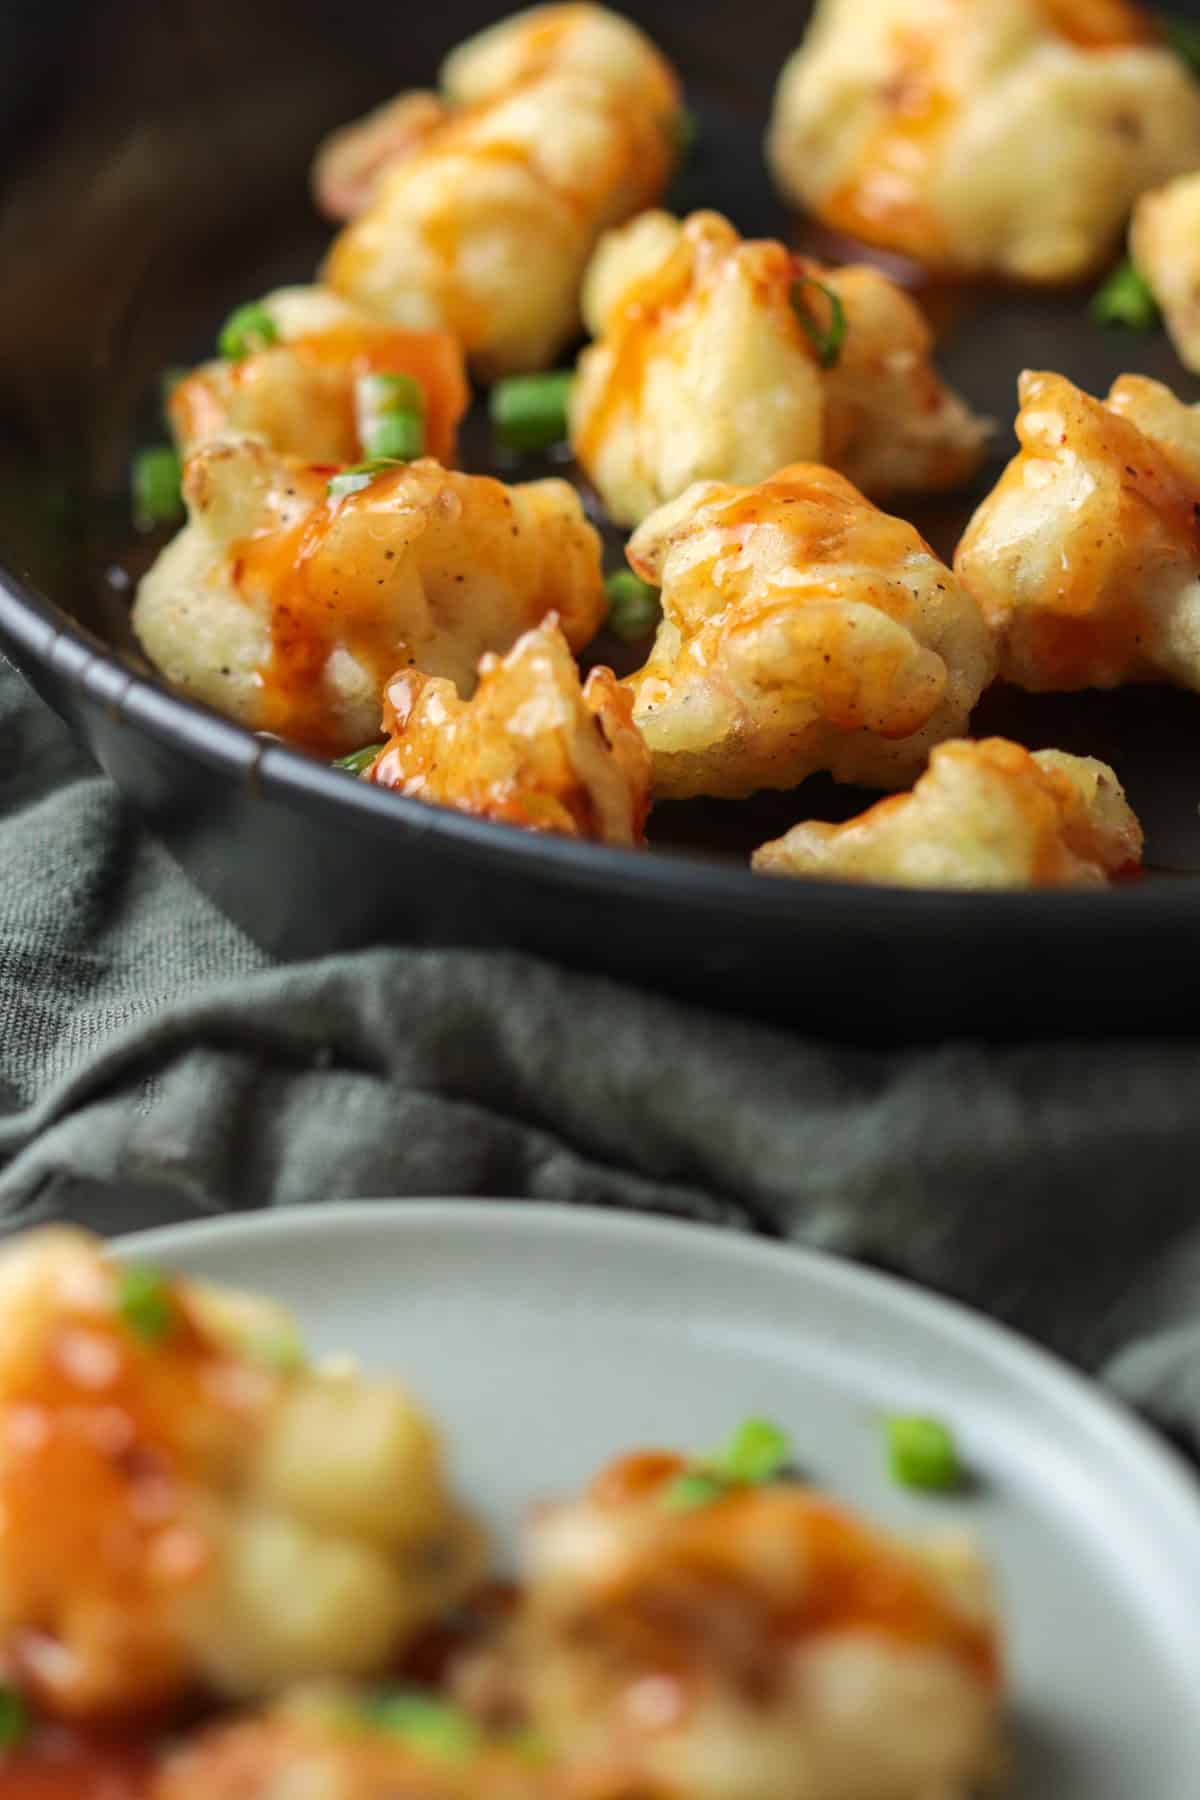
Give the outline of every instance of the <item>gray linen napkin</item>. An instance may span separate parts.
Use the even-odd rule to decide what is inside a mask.
[[[216,1211],[353,1196],[502,1195],[652,1209],[776,1234],[894,1268],[1005,1319],[1107,1378],[1169,1428],[1200,1442],[1200,1044],[1068,1044],[999,1050],[969,1044],[907,1052],[866,1052],[808,1042],[510,955],[384,950],[277,967],[198,895],[13,670],[0,659],[0,1230],[61,1216],[113,1231]]]

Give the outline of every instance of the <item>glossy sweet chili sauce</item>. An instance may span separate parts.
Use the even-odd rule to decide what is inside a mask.
[[[736,1587],[740,1542],[753,1537],[759,1525],[775,1534],[783,1528],[796,1534],[804,1576],[793,1596],[782,1592],[766,1631],[777,1645],[826,1632],[863,1631],[912,1648],[944,1650],[988,1687],[998,1686],[1002,1672],[995,1632],[951,1604],[934,1573],[818,1493],[797,1486],[786,1490],[739,1488],[694,1510],[675,1515],[670,1537],[659,1538],[650,1554],[652,1566],[636,1567],[610,1603],[617,1608],[636,1600],[635,1589],[675,1562],[696,1584],[714,1583],[714,1592],[731,1594]],[[681,1457],[652,1452],[622,1458],[601,1474],[589,1490],[593,1500],[604,1506],[646,1503],[689,1466]],[[703,1661],[707,1646],[700,1630],[683,1645],[686,1655]],[[671,1651],[681,1648],[677,1632]]]

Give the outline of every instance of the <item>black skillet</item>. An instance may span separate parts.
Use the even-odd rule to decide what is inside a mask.
[[[653,824],[654,853],[638,856],[516,831],[378,792],[177,698],[146,674],[127,634],[128,582],[139,558],[130,542],[124,486],[132,446],[157,434],[156,380],[164,365],[199,358],[232,303],[312,273],[327,235],[311,211],[305,179],[313,144],[330,127],[401,87],[430,81],[445,50],[503,9],[461,0],[427,11],[374,0],[180,0],[68,5],[9,0],[0,17],[0,252],[0,643],[82,737],[200,886],[265,946],[287,958],[380,941],[517,947],[807,1031],[860,1040],[1191,1031],[1200,1018],[1200,786],[1200,698],[1159,688],[1035,700],[994,689],[974,726],[1111,759],[1147,827],[1149,875],[1114,893],[963,895],[767,880],[744,869],[745,851],[804,816],[845,816],[868,798],[812,780],[799,794],[661,808]],[[800,36],[806,9],[645,0],[635,14],[683,70],[702,135],[672,204],[718,206],[750,234],[798,234],[799,227],[772,195],[759,150],[775,72]],[[973,497],[912,513],[943,554],[1010,449],[1015,377],[1023,366],[1055,368],[1100,393],[1124,367],[1159,376],[1198,399],[1163,338],[1113,338],[1089,321],[1084,293],[973,294],[947,308],[942,365],[975,405],[1001,422],[994,464]],[[476,430],[472,461],[487,455]]]

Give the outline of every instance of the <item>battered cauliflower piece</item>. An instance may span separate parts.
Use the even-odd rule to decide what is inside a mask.
[[[411,1695],[356,1697],[352,1690],[318,1689],[291,1697],[272,1711],[203,1732],[165,1761],[152,1800],[398,1800],[566,1800],[566,1793],[540,1761],[516,1744],[487,1743],[468,1718],[446,1705]]]
[[[1125,0],[871,0],[821,0],[805,42],[782,70],[768,142],[768,156],[781,189],[829,225],[936,267],[1035,282],[1061,282],[1085,276],[1111,255],[1134,200],[1150,187],[1200,166],[1200,87],[1166,44],[1150,12]]]
[[[754,853],[753,867],[767,873],[929,888],[1095,887],[1140,866],[1143,834],[1113,770],[1102,762],[1050,750],[1032,753],[1001,738],[979,741],[954,741],[934,748],[928,769],[910,794],[890,797],[843,825],[807,821]]]
[[[633,701],[608,668],[594,668],[581,688],[579,672],[554,616],[521,638],[504,659],[489,655],[480,663],[478,688],[472,700],[462,701],[451,682],[403,669],[385,689],[384,729],[389,739],[365,778],[413,797],[528,828],[626,846],[641,845],[650,802],[651,764],[649,753],[632,719]]]
[[[184,493],[191,519],[141,580],[132,625],[147,656],[175,686],[242,723],[328,755],[351,751],[376,736],[382,687],[402,664],[445,678],[469,694],[482,653],[507,651],[522,633],[555,611],[573,649],[592,639],[607,613],[599,541],[570,485],[556,479],[513,486],[448,470],[429,460],[394,466],[343,499],[328,496],[330,469],[279,455],[248,436],[205,445],[185,464]]]
[[[318,287],[294,287],[272,293],[259,303],[279,334],[276,344],[236,360],[218,359],[201,366],[174,386],[167,409],[182,454],[223,435],[249,433],[259,435],[277,451],[315,462],[351,463],[367,454],[356,413],[355,384],[362,375],[404,373],[418,381],[424,400],[427,453],[445,463],[453,460],[457,428],[470,400],[458,342],[447,332],[408,332],[396,329],[337,296]]]
[[[567,1766],[613,1772],[612,1791],[676,1800],[954,1800],[995,1771],[999,1737],[1000,1655],[986,1572],[971,1547],[958,1540],[913,1545],[866,1527],[821,1494],[794,1484],[720,1487],[711,1498],[672,1503],[689,1466],[681,1456],[651,1452],[625,1458],[603,1472],[578,1501],[540,1510],[528,1536],[526,1601],[502,1654],[502,1676],[515,1686],[537,1733]]]
[[[1134,212],[1129,245],[1133,260],[1154,294],[1179,357],[1189,370],[1200,374],[1200,173],[1180,178],[1142,197]]]
[[[997,639],[1002,677],[1031,691],[1109,688],[1131,681],[1165,680],[1200,691],[1200,408],[1185,407],[1162,383],[1123,375],[1102,404],[1059,375],[1026,372],[1019,382],[1021,409],[1015,426],[1022,449],[977,511],[958,549],[955,566],[960,580],[978,601]]]
[[[888,788],[908,785],[924,765],[932,745],[960,733],[993,671],[993,648],[979,608],[909,524],[879,512],[843,477],[825,468],[795,464],[755,488],[703,482],[646,520],[627,548],[637,574],[661,587],[663,616],[649,659],[627,682],[634,694],[634,717],[652,752],[656,795],[741,797],[763,788],[792,788],[814,771],[829,770],[838,781]]]
[[[950,487],[973,476],[982,459],[988,429],[941,380],[932,365],[932,336],[918,307],[887,277],[868,267],[830,269],[793,254],[777,241],[746,242],[718,213],[700,212],[681,222],[655,211],[603,239],[589,268],[584,290],[585,322],[597,341],[581,357],[570,406],[571,445],[614,520],[631,526],[699,479],[754,483],[794,460],[825,461],[873,496]],[[818,283],[836,295],[844,310],[847,331],[833,368],[823,369],[819,349],[796,310],[803,307],[818,330],[831,321],[831,308]]]
[[[356,153],[367,167],[365,207],[335,241],[323,277],[337,291],[410,330],[449,329],[458,336],[477,372],[485,378],[547,366],[578,328],[580,287],[590,252],[603,231],[659,200],[677,161],[682,115],[677,80],[650,42],[630,22],[597,6],[567,3],[518,14],[459,47],[442,69],[445,106],[413,96],[365,122],[361,141],[344,133],[324,154],[317,187],[337,197],[356,187]],[[400,136],[394,153],[380,153],[380,144],[394,128]]]
[[[482,1536],[449,1494],[435,1430],[399,1385],[309,1368],[289,1320],[272,1306],[120,1266],[79,1231],[49,1230],[16,1241],[0,1259],[0,1663],[49,1716],[98,1723],[157,1712],[196,1690],[251,1697],[320,1675],[369,1675],[422,1627],[459,1601],[480,1576]]]

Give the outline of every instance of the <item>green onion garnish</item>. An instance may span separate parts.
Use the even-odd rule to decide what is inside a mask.
[[[174,522],[182,517],[184,509],[182,494],[182,467],[178,453],[170,446],[155,446],[139,451],[134,457],[131,468],[131,483],[134,519],[138,530],[150,530],[160,525]]]
[[[0,1684],[0,1753],[18,1747],[28,1735],[31,1722],[28,1708],[20,1692],[8,1684]]]
[[[343,770],[355,776],[360,776],[374,761],[384,747],[381,742],[364,747],[335,760],[331,766],[336,769]]]
[[[278,329],[272,317],[260,302],[251,302],[238,307],[229,317],[219,334],[218,347],[220,355],[227,360],[238,361],[253,353],[274,345],[279,339]]]
[[[793,283],[790,292],[791,305],[804,330],[816,349],[821,367],[828,370],[834,367],[838,362],[847,332],[847,319],[841,299],[832,289],[814,278],[805,276]],[[827,300],[830,310],[830,319],[826,325],[810,309],[806,295],[807,288],[815,288]]]
[[[661,616],[658,590],[643,581],[632,570],[619,570],[606,577],[605,585],[609,600],[608,623],[610,629],[626,641],[633,642],[644,639],[654,632]]]
[[[960,1485],[962,1469],[954,1438],[946,1425],[932,1417],[899,1415],[888,1417],[886,1424],[890,1473],[899,1485],[924,1490],[945,1491]]]
[[[128,1267],[118,1271],[116,1279],[116,1305],[119,1316],[130,1331],[147,1343],[158,1343],[168,1335],[174,1321],[174,1307],[168,1283],[158,1271],[147,1267]]]
[[[411,376],[401,373],[377,373],[360,377],[355,386],[355,402],[358,433],[364,451],[369,458],[386,458],[405,461],[415,460],[423,454],[425,439],[425,411],[423,390]]]
[[[1149,284],[1131,259],[1126,258],[1094,295],[1091,305],[1092,317],[1105,326],[1118,326],[1137,331],[1148,331],[1155,327],[1160,317],[1159,308]]]
[[[769,1485],[785,1472],[792,1460],[792,1446],[786,1434],[774,1424],[759,1418],[751,1418],[744,1421],[720,1450],[695,1462],[666,1486],[661,1496],[662,1504],[671,1510],[688,1511],[707,1505],[739,1487]]]
[[[347,468],[331,478],[327,484],[327,493],[332,498],[341,499],[365,489],[378,477],[404,465],[401,459],[393,457],[377,457]]]
[[[397,1692],[378,1696],[363,1702],[363,1711],[368,1722],[377,1729],[400,1738],[414,1748],[440,1760],[459,1762],[479,1750],[482,1739],[480,1728],[468,1715],[455,1706],[420,1693]]]
[[[296,1335],[280,1331],[260,1333],[247,1338],[241,1346],[249,1358],[280,1375],[297,1374],[307,1366],[307,1360],[303,1344]]]
[[[788,1466],[792,1455],[791,1444],[786,1434],[771,1422],[758,1418],[750,1418],[744,1421],[711,1464],[730,1481],[752,1485],[763,1485],[772,1481]]]
[[[514,377],[497,383],[491,390],[489,408],[494,434],[501,447],[518,452],[534,452],[550,448],[567,437],[567,410],[570,391],[574,376],[572,371],[556,371],[544,374]]]
[[[1192,21],[1168,16],[1162,19],[1168,45],[1194,74],[1200,75],[1200,25]]]

